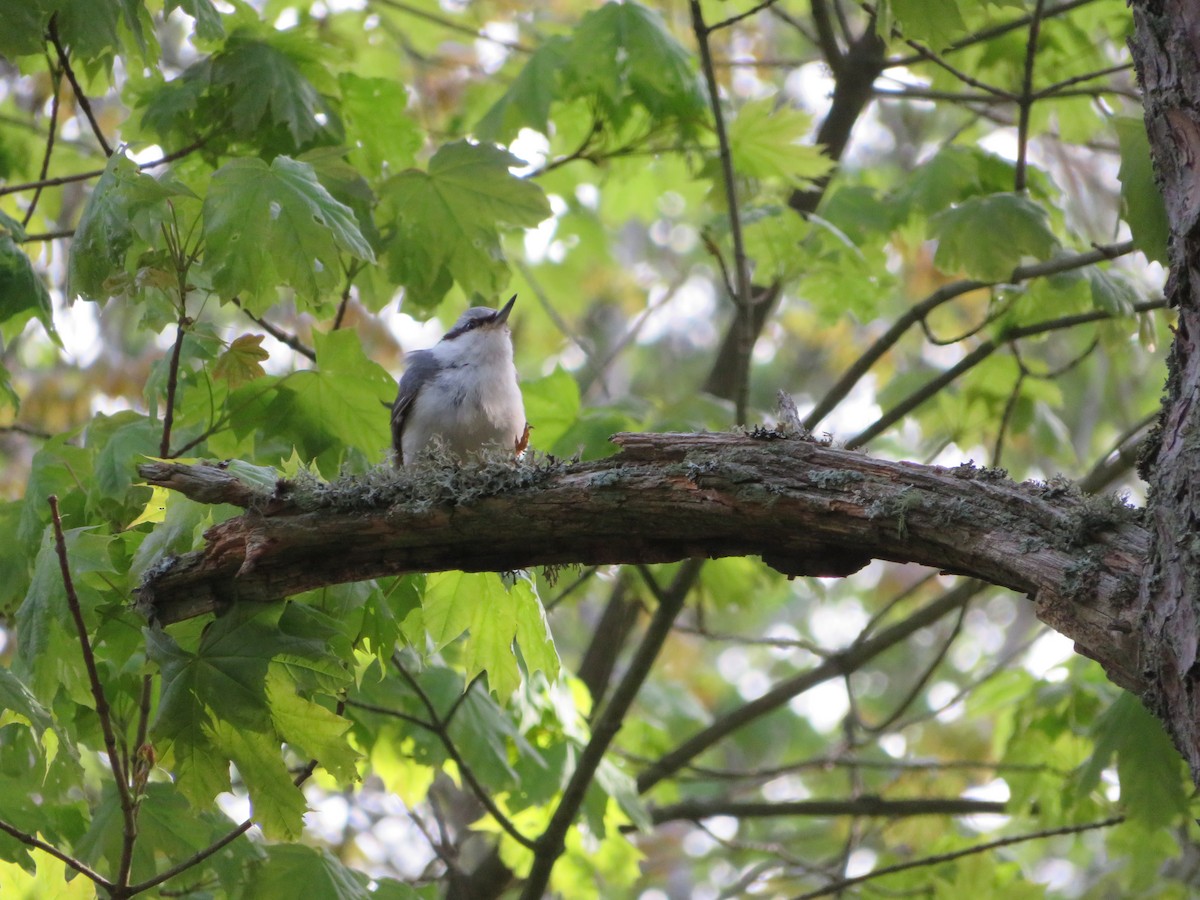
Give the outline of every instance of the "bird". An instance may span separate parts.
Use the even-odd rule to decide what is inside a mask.
[[[512,334],[507,322],[518,295],[514,295],[502,308],[476,307],[466,310],[433,348],[410,352],[391,414],[391,425],[396,466],[414,465],[435,440],[460,459],[485,448],[503,448],[518,455],[524,451],[529,431],[513,358]]]

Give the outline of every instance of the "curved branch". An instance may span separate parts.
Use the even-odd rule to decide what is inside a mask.
[[[624,452],[608,459],[583,463],[473,463],[458,469],[379,470],[330,485],[281,482],[274,491],[249,485],[224,468],[152,462],[138,469],[149,483],[174,488],[204,502],[237,502],[248,511],[208,530],[205,548],[158,564],[138,591],[141,609],[164,624],[226,608],[234,602],[271,601],[315,587],[413,571],[503,571],[539,565],[665,562],[689,558],[755,555],[786,575],[845,576],[875,558],[912,562],[985,580],[1035,597],[1042,618],[1104,664],[1116,683],[1137,690],[1142,678],[1129,608],[1148,542],[1134,511],[1111,499],[1086,498],[1063,485],[1014,484],[1001,474],[966,464],[953,469],[885,461],[773,432],[676,435],[624,434],[614,438]]]

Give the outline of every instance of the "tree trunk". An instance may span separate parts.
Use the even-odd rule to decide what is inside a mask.
[[[1142,473],[1150,485],[1148,523],[1151,533],[1151,549],[1139,592],[1139,625],[1144,656],[1140,662],[1148,688],[1142,697],[1163,721],[1190,766],[1194,780],[1200,783],[1200,670],[1198,663],[1200,608],[1200,385],[1200,306],[1198,270],[1200,266],[1200,169],[1200,5],[1193,0],[1142,0],[1133,4],[1135,33],[1130,43],[1144,95],[1145,119],[1152,155],[1166,204],[1171,236],[1167,298],[1180,315],[1168,362],[1168,376],[1159,427]]]

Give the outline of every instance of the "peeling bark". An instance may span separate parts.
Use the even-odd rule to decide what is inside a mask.
[[[1179,316],[1168,364],[1168,377],[1158,431],[1143,474],[1150,486],[1148,507],[1151,547],[1139,593],[1139,627],[1147,689],[1142,698],[1164,722],[1192,771],[1193,779],[1200,782],[1200,449],[1200,294],[1200,7],[1192,0],[1144,0],[1134,3],[1135,34],[1130,43],[1144,95],[1145,119],[1151,150],[1167,210],[1171,236],[1167,297]]]
[[[885,461],[770,431],[755,434],[617,435],[622,452],[606,460],[573,464],[495,464],[454,469],[381,470],[362,480],[329,487],[282,482],[275,492],[254,490],[220,467],[156,463],[139,468],[144,478],[208,503],[233,502],[247,511],[208,530],[205,549],[163,562],[148,575],[138,597],[147,614],[164,624],[221,609],[233,602],[270,601],[320,586],[416,571],[502,571],[538,565],[668,562],[687,558],[756,555],[786,575],[846,576],[874,558],[917,563],[982,579],[1032,596],[1043,619],[1077,642],[1078,650],[1102,662],[1113,681],[1135,691],[1143,689],[1132,609],[1149,539],[1134,510],[1111,498],[1087,497],[1066,485],[1011,482],[1003,472],[964,465],[953,469]]]

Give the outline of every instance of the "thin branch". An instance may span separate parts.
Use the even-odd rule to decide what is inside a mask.
[[[48,440],[54,435],[48,431],[36,428],[36,427],[19,423],[14,423],[9,425],[0,426],[0,433],[15,433],[44,440]]]
[[[1009,22],[979,30],[952,43],[943,51],[943,55],[973,46],[1014,31],[1027,27],[1032,19],[1032,15],[1025,15]],[[1042,16],[1043,20],[1051,19],[1096,1],[1094,0],[1071,0],[1045,9]],[[889,59],[886,64],[886,68],[906,67],[923,61],[927,58],[919,52],[908,56]]]
[[[541,307],[554,325],[563,336],[581,350],[587,357],[591,357],[596,351],[592,341],[585,337],[576,333],[556,309],[540,282],[536,277],[531,269],[523,260],[515,259],[513,264],[524,280],[528,283]]]
[[[814,24],[817,30],[818,44],[827,65],[836,76],[840,71],[844,55],[839,45],[829,13],[828,0],[812,0],[811,7],[811,13]]]
[[[938,90],[917,86],[906,86],[898,89],[877,87],[873,89],[876,99],[895,100],[908,100],[912,99],[933,100],[964,104],[975,103],[995,104],[1008,102],[1007,98],[988,93],[973,93]]]
[[[162,434],[160,442],[160,458],[170,458],[170,440],[174,417],[174,408],[182,346],[190,320],[186,317],[184,298],[181,294],[180,303],[180,314],[177,326],[177,333],[169,365]]]
[[[269,333],[274,338],[311,361],[316,361],[315,351],[306,345],[296,337],[286,332],[264,319],[253,314],[243,306],[238,298],[234,297],[231,301],[234,305],[241,309],[246,316]]]
[[[431,699],[416,679],[404,666],[398,656],[394,654],[392,659],[394,666],[410,687],[426,709],[434,733],[442,743],[448,754],[455,763],[463,779],[470,787],[477,800],[496,821],[503,830],[524,847],[531,848],[535,846],[534,841],[522,834],[493,800],[490,793],[477,778],[458,750],[448,733],[445,720],[439,715]]]
[[[518,42],[509,41],[491,36],[485,32],[454,21],[450,19],[398,0],[372,0],[376,4],[391,8],[408,15],[434,23],[455,32],[470,36],[475,39],[489,42],[519,53],[529,54],[533,52],[532,48],[526,46]]]
[[[956,851],[924,857],[918,859],[879,868],[863,875],[840,880],[817,890],[800,895],[793,900],[809,900],[841,893],[848,888],[867,881],[908,870],[938,865],[968,856],[988,852],[999,848],[1033,840],[1078,833],[1114,826],[1124,821],[1123,815],[1096,822],[1043,830],[999,839],[994,841],[978,844]]]
[[[813,770],[826,770],[838,768],[853,768],[892,771],[916,771],[939,772],[943,770],[982,770],[1000,772],[1006,771],[1036,773],[1047,773],[1067,777],[1071,770],[1053,767],[1045,764],[955,760],[872,759],[849,756],[826,756],[802,760],[788,764],[749,770],[729,770],[690,764],[682,771],[693,773],[694,779],[767,782],[782,776]]]
[[[534,860],[521,896],[522,900],[542,900],[553,868],[565,848],[566,833],[575,819],[607,749],[626,719],[627,714],[670,632],[671,628],[704,561],[690,558],[679,570],[672,584],[667,589],[624,675],[606,705],[595,721],[591,738],[581,753],[577,764],[546,829],[536,842]]]
[[[1030,116],[1034,100],[1033,81],[1038,41],[1044,6],[1044,0],[1036,0],[1035,6],[1030,23],[1025,56],[1021,94],[1018,99],[1017,155],[1014,178],[1014,190],[1019,193],[1024,192],[1026,187],[1027,151]]]
[[[711,29],[705,24],[699,0],[690,0],[692,26],[698,44],[701,66],[708,90],[715,131],[734,254],[734,266],[736,293],[733,297],[738,324],[737,363],[738,382],[733,393],[736,411],[736,425],[744,425],[747,420],[749,397],[749,361],[755,339],[755,332],[751,306],[751,284],[741,225],[740,211],[730,143],[720,103],[720,96],[709,44]]]
[[[1133,66],[1131,62],[1117,64],[1059,81],[1032,93],[1031,97],[1036,100],[1061,95],[1065,89],[1081,83],[1109,75],[1132,70]]]
[[[71,85],[77,101],[85,115],[94,134],[106,157],[110,157],[113,152],[104,135],[94,114],[89,101],[78,81],[69,61],[68,54],[59,37],[57,26],[57,14],[51,16],[48,31],[49,38],[57,53],[60,67]]]
[[[1134,251],[1132,240],[1121,243],[1096,247],[1090,251],[1037,264],[1017,267],[1007,280],[993,282],[961,280],[943,286],[912,307],[905,313],[858,358],[804,419],[802,424],[810,431],[836,407],[880,358],[897,343],[907,331],[944,303],[975,290],[1006,284],[1016,285],[1035,278],[1059,274],[1123,256]]]
[[[1029,325],[1008,329],[996,337],[982,343],[956,364],[911,393],[864,430],[847,441],[846,449],[854,449],[860,447],[877,436],[937,393],[943,388],[980,363],[1005,343],[1028,337],[1114,318],[1114,314],[1103,310],[1097,310],[1092,312],[1063,317]],[[1144,312],[1163,308],[1167,305],[1165,298],[1135,304],[1134,312]]]
[[[1022,367],[1018,372],[1018,376],[1015,381],[1004,406],[993,447],[991,466],[997,468],[1001,466],[1002,454],[1005,439],[1027,374]]]
[[[687,800],[675,804],[649,809],[649,815],[655,824],[681,820],[696,820],[719,816],[731,816],[739,819],[783,817],[837,817],[844,816],[889,818],[893,819],[929,815],[960,816],[987,814],[1004,814],[1010,811],[1006,802],[959,798],[922,798],[891,800],[869,795],[843,800],[812,800],[769,802],[732,801],[724,798],[707,798]]]
[[[725,19],[717,22],[708,27],[708,31],[711,32],[726,28],[753,16],[759,12],[769,8],[775,4],[778,0],[763,0],[754,6],[741,13],[736,14]]]
[[[422,719],[399,710],[354,699],[349,697],[346,701],[347,706],[399,719],[434,734],[438,731],[436,726]]]
[[[1111,483],[1120,473],[1130,470],[1136,463],[1139,451],[1149,429],[1158,419],[1160,411],[1157,408],[1136,422],[1116,440],[1112,449],[1105,454],[1077,484],[1081,491],[1088,493],[1097,492]]]
[[[623,573],[614,582],[604,609],[593,630],[591,639],[576,669],[576,675],[587,688],[592,699],[592,712],[598,712],[612,679],[622,652],[642,610],[642,604],[635,598],[629,596],[628,578]]]
[[[780,649],[801,649],[820,658],[826,658],[831,655],[830,652],[810,641],[797,638],[752,637],[735,634],[714,632],[704,627],[676,624],[673,629],[679,633],[693,635],[712,642],[733,643],[746,646],[762,646]]]
[[[943,662],[952,645],[961,632],[969,603],[965,603],[957,609],[957,616],[949,634],[941,644],[936,654],[909,688],[905,696],[885,718],[878,722],[868,723],[856,715],[856,720],[863,730],[872,734],[879,734],[884,732],[903,716],[908,707],[917,699],[923,689]]]
[[[71,228],[48,232],[32,233],[28,233],[17,243],[27,243],[67,238],[73,237],[75,233],[75,229]]]
[[[546,612],[550,612],[591,579],[599,572],[600,566],[588,566],[573,582],[563,589],[554,597],[543,604]]]
[[[116,886],[112,882],[102,876],[87,865],[37,837],[19,829],[4,820],[0,820],[0,830],[6,833],[27,846],[40,850],[62,861],[65,865],[87,878],[101,888],[110,891]]]
[[[637,778],[639,792],[644,793],[725,737],[785,704],[794,697],[824,682],[857,670],[876,656],[964,605],[983,587],[982,583],[972,580],[956,587],[906,619],[870,638],[860,642],[843,652],[831,656],[815,667],[783,681],[761,696],[718,717],[709,725],[647,767]]]
[[[221,838],[176,865],[145,881],[132,885],[125,889],[123,896],[130,897],[148,890],[196,866],[222,849],[246,833],[254,825],[253,818],[247,818]],[[318,764],[318,760],[314,758],[293,778],[293,786],[300,787],[311,777]],[[344,711],[345,702],[339,700],[335,712],[340,716]]]
[[[909,39],[904,39],[904,43],[914,49],[925,60],[933,63],[944,70],[963,83],[969,86],[1006,100],[1015,101],[1019,98],[1011,92],[987,83],[980,80],[950,63],[939,54],[919,42]]]
[[[71,576],[57,496],[52,494],[48,498],[61,574],[69,608],[75,625],[107,754],[113,774],[123,819],[122,850],[116,884],[120,888],[128,884],[133,848],[137,833],[135,812],[125,771],[122,765],[112,722],[111,710],[100,678],[79,599]]]
[[[603,123],[598,116],[594,114],[591,127],[575,150],[565,155],[552,160],[548,160],[542,167],[529,173],[526,178],[537,178],[549,172],[553,171],[574,161],[583,160],[595,163],[600,162],[596,157],[589,155],[588,151],[595,137],[603,131]]]
[[[45,149],[39,175],[39,180],[44,180],[47,176],[52,153],[56,138],[61,88],[62,70],[50,63],[52,88],[51,110]],[[22,221],[22,226],[28,226],[34,214],[43,190],[39,187],[35,192],[33,197]]]
[[[105,170],[101,168],[64,176],[60,176],[0,187],[0,196],[47,187],[57,186],[89,180],[103,175]],[[151,161],[137,164],[137,168],[142,171],[174,161],[190,154],[203,146],[210,138],[203,137],[178,150]]]

